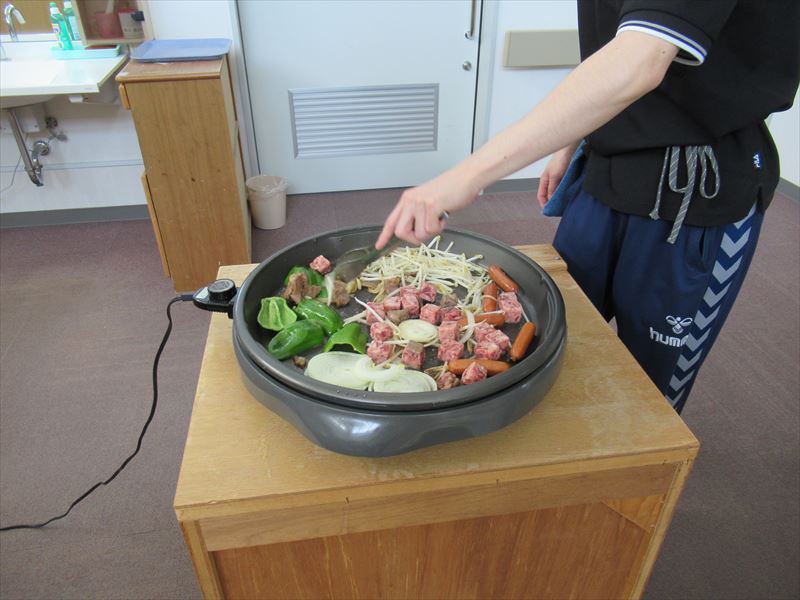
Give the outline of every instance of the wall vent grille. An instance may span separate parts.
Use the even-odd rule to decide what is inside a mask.
[[[432,151],[437,149],[438,102],[439,84],[421,84],[288,90],[296,158],[308,158]]]

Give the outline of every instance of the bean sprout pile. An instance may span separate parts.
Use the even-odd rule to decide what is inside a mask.
[[[474,312],[480,309],[483,289],[490,281],[486,268],[477,262],[484,257],[480,254],[467,258],[465,254],[450,253],[452,242],[444,249],[439,248],[441,237],[437,236],[426,245],[422,244],[418,247],[406,247],[400,248],[374,262],[365,269],[358,279],[359,288],[363,286],[376,295],[376,302],[384,298],[384,285],[386,281],[395,278],[400,278],[400,285],[413,285],[418,288],[422,283],[432,283],[442,294],[453,294],[458,286],[466,290],[464,298],[458,300],[457,308],[466,309]]]

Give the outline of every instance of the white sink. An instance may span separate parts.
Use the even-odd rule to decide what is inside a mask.
[[[97,58],[73,60],[56,60],[50,54],[50,47],[54,45],[54,41],[40,42],[4,42],[3,47],[9,60],[0,61],[0,107],[4,109],[47,101],[56,95],[89,94],[98,93],[102,84],[117,71],[127,59],[127,55],[122,54],[112,58]]]
[[[9,95],[5,93],[8,89],[10,94],[20,94],[9,90],[30,89],[39,89],[48,87],[59,72],[59,66],[55,61],[33,60],[15,60],[11,59],[0,63],[0,102],[0,108],[10,108],[47,101],[52,98],[53,94]]]

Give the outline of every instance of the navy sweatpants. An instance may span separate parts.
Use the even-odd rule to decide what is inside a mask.
[[[666,242],[672,222],[618,213],[582,190],[582,176],[566,191],[568,201],[553,244],[565,260],[571,275],[606,319],[616,318],[619,337],[676,410],[682,410],[701,365],[708,354],[737,296],[754,253],[764,215],[754,209],[742,221],[724,226],[704,227],[683,225],[674,245]]]

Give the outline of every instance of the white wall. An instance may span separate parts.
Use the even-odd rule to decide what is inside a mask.
[[[231,19],[231,0],[149,0],[147,9],[155,39],[226,38],[233,39],[234,26]]]
[[[781,165],[781,177],[795,185],[800,187],[800,93],[795,96],[793,107],[787,111],[773,114],[769,126],[779,152]]]
[[[64,97],[57,97],[45,104],[45,113],[58,119],[58,128],[68,137],[67,141],[51,140],[51,154],[42,158],[44,187],[35,187],[25,171],[13,135],[9,132],[0,135],[0,191],[0,213],[144,204],[145,200],[139,179],[143,170],[141,156],[131,114],[120,105],[102,105],[72,104]],[[46,133],[29,135],[28,147],[37,139],[48,137]],[[15,176],[12,171],[18,163],[19,167]],[[6,189],[13,180],[13,186]]]
[[[498,4],[497,23],[489,114],[489,137],[498,133],[521,118],[542,100],[571,70],[563,68],[531,69],[507,69],[502,66],[506,30],[553,30],[577,28],[577,10],[575,0],[500,0]],[[509,177],[509,179],[539,177],[548,159],[543,159]]]
[[[112,105],[71,104],[65,97],[57,97],[45,104],[46,113],[59,119],[59,128],[70,138],[64,142],[53,140],[51,154],[41,159],[45,186],[37,187],[30,181],[21,163],[14,177],[13,186],[6,190],[12,179],[13,170],[20,156],[12,134],[7,132],[0,135],[0,191],[0,213],[132,205],[145,205],[145,198],[140,181],[143,165],[131,113],[118,104]],[[232,18],[231,0],[148,0],[147,10],[154,37],[163,38],[235,37],[232,32],[237,28]],[[28,147],[38,138],[38,134],[29,136]]]

